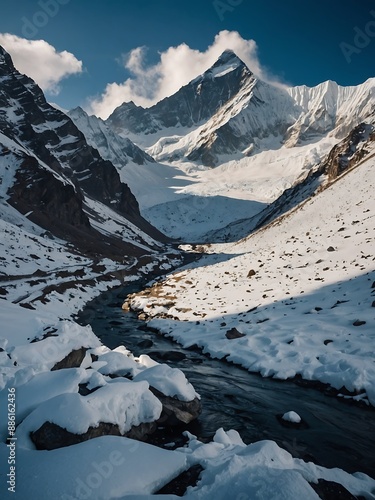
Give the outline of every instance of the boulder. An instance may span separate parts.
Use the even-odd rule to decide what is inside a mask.
[[[31,439],[38,450],[51,450],[76,444],[98,437],[107,435],[122,436],[122,435],[117,424],[101,422],[97,427],[90,427],[84,434],[75,434],[56,424],[49,422],[45,422],[40,428],[30,434]],[[149,423],[142,423],[138,426],[134,426],[126,433],[123,436],[133,439],[145,441],[151,433],[155,431],[157,426],[154,421]]]
[[[84,347],[72,351],[64,358],[53,366],[51,370],[52,371],[68,368],[76,368],[80,367],[88,349]]]
[[[357,319],[357,320],[353,322],[353,326],[361,326],[366,324],[366,321],[360,320]]]
[[[122,310],[126,312],[129,312],[131,309],[129,301],[125,301],[122,306]]]
[[[152,347],[154,343],[153,342],[151,339],[145,339],[137,343],[138,346],[143,349],[147,349]]]
[[[227,331],[225,335],[227,339],[235,339],[240,338],[245,336],[246,335],[240,332],[234,327],[232,329],[228,330]]]
[[[197,397],[191,401],[182,401],[174,397],[167,396],[156,389],[150,386],[151,391],[159,400],[162,403],[163,407],[162,413],[158,421],[159,424],[174,426],[183,424],[187,424],[196,419],[200,414],[202,409],[201,402]]]

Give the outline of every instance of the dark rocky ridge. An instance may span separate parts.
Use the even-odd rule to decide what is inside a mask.
[[[100,155],[105,159],[111,161],[120,170],[131,161],[136,164],[141,165],[148,163],[154,163],[155,161],[152,157],[138,147],[129,139],[116,134],[103,120],[93,115],[89,116],[82,108],[78,107],[68,112],[68,115],[82,132],[85,136],[88,143],[99,151]]]
[[[365,147],[359,147],[360,143],[375,141],[375,126],[370,124],[362,123],[353,129],[345,139],[333,147],[329,154],[324,167],[329,180],[334,180],[345,171],[356,165],[363,158],[367,155],[367,151]]]
[[[238,93],[245,81],[255,79],[251,72],[241,60],[231,51],[227,49],[212,67],[202,75],[198,77],[171,96],[146,109],[131,102],[124,103],[113,111],[106,123],[115,130],[127,130],[135,134],[140,133],[151,134],[163,129],[176,126],[191,127],[209,118],[217,112],[223,104]],[[238,66],[229,74],[216,78],[212,75],[216,68],[229,63]]]
[[[127,185],[121,182],[118,172],[111,162],[103,160],[97,150],[88,145],[83,135],[68,116],[48,104],[40,88],[29,77],[22,75],[16,70],[10,57],[4,49],[0,46],[0,131],[23,148],[25,152],[20,153],[19,165],[13,185],[9,192],[10,197],[9,202],[22,213],[33,212],[28,216],[31,220],[50,232],[71,242],[84,250],[119,258],[125,254],[140,255],[145,251],[130,243],[124,243],[120,238],[106,237],[99,233],[91,226],[85,203],[85,196],[101,202],[120,214],[147,234],[160,241],[167,242],[167,238],[144,219],[140,215],[138,203]]]

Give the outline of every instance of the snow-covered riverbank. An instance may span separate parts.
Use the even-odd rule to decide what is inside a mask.
[[[298,374],[305,379],[327,383],[341,392],[343,396],[375,404],[375,370],[373,360],[375,325],[374,211],[373,194],[375,189],[374,162],[373,157],[287,216],[268,227],[235,244],[213,245],[207,250],[213,253],[201,260],[198,267],[173,273],[161,282],[131,298],[130,303],[133,310],[142,311],[151,319],[149,325],[180,342],[184,346],[198,345],[213,356],[235,362],[252,371],[282,379],[291,378]]]

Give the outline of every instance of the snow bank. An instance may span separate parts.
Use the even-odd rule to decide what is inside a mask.
[[[204,467],[200,480],[195,487],[189,487],[183,498],[191,500],[205,499],[226,500],[230,499],[249,500],[257,498],[264,500],[299,499],[320,500],[311,485],[321,479],[342,484],[352,495],[361,496],[367,499],[373,498],[373,492],[375,485],[375,480],[362,473],[349,474],[339,469],[328,469],[294,458],[272,441],[262,441],[246,446],[236,431],[219,429],[216,433],[212,442],[203,443],[187,432],[190,440],[186,448],[176,450],[185,455],[190,466],[199,463]],[[147,496],[130,495],[127,500],[150,500],[155,497]],[[165,496],[165,498],[176,498],[173,496]]]
[[[17,387],[16,420],[17,425],[30,413],[37,408],[40,404],[61,394],[78,392],[78,387],[87,377],[86,370],[79,368],[68,369],[51,372],[49,371],[37,374],[28,382]],[[2,419],[0,426],[0,439],[5,441],[7,434],[7,424],[5,419]],[[7,403],[8,392],[5,390],[0,392],[0,408],[5,408]]]
[[[34,449],[30,436],[30,432],[36,431],[47,421],[56,424],[74,434],[82,434],[88,431],[89,427],[97,427],[100,422],[117,424],[121,433],[125,433],[133,427],[145,422],[153,422],[161,416],[162,404],[149,390],[147,382],[133,382],[122,380],[115,383],[110,383],[100,388],[90,395],[84,396],[77,394],[61,394],[39,405],[17,428],[16,435],[19,447]]]
[[[142,371],[132,380],[137,381],[147,381],[151,387],[153,387],[158,390],[166,396],[175,397],[182,401],[191,401],[199,396],[195,391],[192,385],[188,381],[182,371],[176,368],[172,368],[165,364],[159,364]]]
[[[26,499],[50,500],[54,498],[64,500],[88,499],[93,500],[110,500],[118,499],[131,494],[149,494],[155,492],[186,468],[186,457],[181,453],[163,450],[147,444],[121,437],[105,436],[69,447],[50,451],[34,451],[22,449],[17,449],[17,482],[15,498]],[[0,458],[2,464],[6,463],[8,452],[6,444],[0,443]],[[4,489],[4,477],[0,488]]]
[[[373,193],[375,189],[374,158],[371,158],[282,219],[235,244],[212,245],[208,250],[213,253],[201,259],[198,266],[170,275],[159,284],[155,294],[140,293],[134,299],[135,306],[142,308],[151,319],[150,326],[173,338],[186,347],[196,344],[213,357],[224,358],[262,375],[285,379],[299,375],[308,380],[316,380],[330,385],[347,397],[347,391],[352,392],[351,397],[375,404],[375,367],[373,361],[373,347],[375,339],[374,309],[375,291],[372,287],[375,277],[373,254],[374,238],[374,212]],[[158,317],[158,305],[165,303],[173,290],[165,315]],[[232,328],[242,333],[242,338],[228,338],[227,334]]]

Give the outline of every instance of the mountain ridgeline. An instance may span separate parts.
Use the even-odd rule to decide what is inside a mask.
[[[118,172],[112,163],[103,159],[97,150],[88,144],[84,135],[67,115],[48,104],[40,88],[28,77],[19,73],[15,68],[8,53],[0,46],[0,145],[2,145],[2,155],[12,159],[12,166],[16,165],[7,193],[9,203],[32,221],[56,236],[72,242],[86,253],[112,256],[120,260],[125,253],[136,254],[143,253],[138,244],[141,239],[137,231],[134,235],[134,244],[109,234],[100,234],[94,226],[96,221],[102,220],[103,216],[95,207],[106,206],[111,213],[117,213],[129,222],[129,232],[134,226],[147,233],[147,240],[150,236],[162,241],[168,241],[165,237],[141,217],[137,201],[127,185],[121,182]]]
[[[224,52],[214,65],[207,71],[193,80],[189,84],[184,86],[176,93],[162,100],[153,106],[146,109],[131,102],[125,103],[115,109],[107,121],[108,125],[118,132],[126,131],[136,134],[152,134],[158,131],[174,127],[193,127],[211,118],[221,107],[225,103],[236,95],[249,81],[254,81],[254,77],[250,71],[245,65],[231,50]]]
[[[179,167],[181,186],[186,182],[184,166],[201,171],[224,165],[224,174],[228,162],[236,162],[233,168],[245,171],[251,165],[244,162],[260,153],[279,152],[287,164],[288,151],[311,145],[311,150],[304,150],[312,159],[304,160],[305,153],[294,155],[301,165],[294,166],[282,193],[279,188],[272,188],[259,205],[259,214],[236,213],[231,222],[220,223],[220,219],[208,226],[203,241],[242,237],[281,214],[314,193],[322,183],[321,178],[332,180],[366,156],[366,144],[373,139],[375,119],[375,77],[354,87],[342,87],[331,80],[311,88],[305,86],[289,87],[267,83],[259,79],[233,51],[227,49],[210,68],[173,94],[147,109],[132,103],[123,103],[105,120],[89,115],[79,107],[65,114],[49,104],[35,82],[15,69],[9,54],[0,47],[0,140],[1,154],[8,170],[6,195],[8,202],[27,218],[55,236],[71,242],[87,254],[106,255],[120,260],[124,254],[137,255],[144,253],[144,248],[159,249],[170,240],[155,227],[178,239],[183,231],[173,218],[176,213],[187,227],[194,219],[200,202],[191,197],[179,207],[175,193]],[[227,185],[235,186],[234,178],[221,187],[216,179],[212,189],[223,197]],[[264,179],[276,179],[271,167],[264,159]],[[209,190],[210,181],[205,184],[203,201],[212,194]],[[249,171],[244,184],[251,183],[253,174]],[[132,191],[146,204],[140,207]],[[323,148],[314,148],[320,141],[326,142]],[[119,230],[117,217],[123,218]],[[162,216],[166,222],[157,224]],[[216,218],[207,213],[211,222]],[[249,193],[255,189],[249,184]]]
[[[342,139],[357,125],[375,114],[375,78],[369,79],[364,84],[352,87],[342,87],[331,80],[311,88],[304,86],[291,87],[271,85],[258,79],[232,51],[226,50],[212,67],[171,96],[146,109],[131,102],[125,103],[116,108],[106,121],[107,125],[120,135],[137,137],[139,145],[147,147],[150,154],[159,161],[187,160],[213,167],[220,165],[229,155],[246,156],[262,151],[262,139],[274,138],[282,145],[293,147],[308,141],[316,141],[324,135],[329,134]]]

